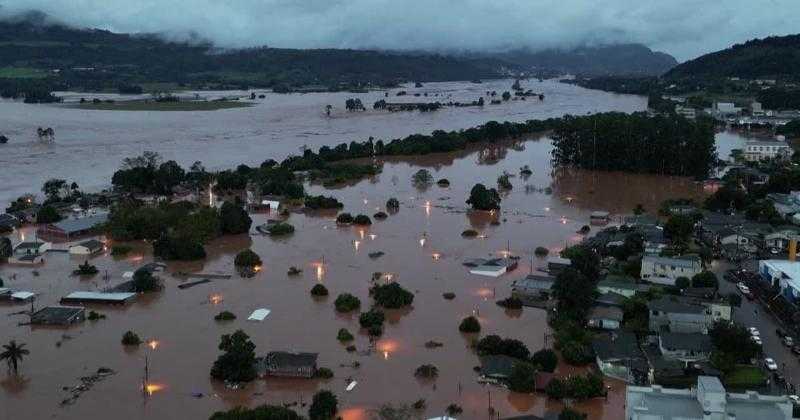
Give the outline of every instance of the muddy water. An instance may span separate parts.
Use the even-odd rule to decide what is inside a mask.
[[[622,214],[640,203],[653,210],[664,198],[703,195],[701,187],[685,179],[553,169],[549,166],[549,141],[545,138],[461,153],[387,162],[379,177],[332,190],[310,185],[311,192],[336,195],[351,213],[375,214],[391,196],[401,199],[400,212],[368,228],[336,227],[333,214],[292,214],[288,220],[298,229],[290,238],[273,239],[256,234],[225,238],[208,245],[209,258],[202,263],[170,264],[168,272],[197,270],[233,273],[233,255],[249,246],[264,258],[265,268],[253,278],[233,278],[179,290],[180,279],[164,273],[165,289],[122,308],[97,307],[108,318],[65,329],[18,326],[26,317],[12,314],[27,309],[26,305],[0,305],[0,342],[15,339],[26,343],[31,352],[23,362],[21,380],[0,376],[0,418],[102,418],[110,412],[120,419],[185,417],[206,419],[212,412],[242,404],[283,403],[308,403],[316,389],[327,388],[338,394],[344,419],[363,419],[382,403],[410,403],[422,397],[427,401],[426,417],[440,415],[450,402],[464,407],[462,418],[487,418],[490,404],[503,416],[560,410],[561,405],[540,396],[514,394],[500,388],[478,385],[472,367],[480,363],[469,347],[471,339],[456,330],[462,317],[477,313],[485,333],[518,338],[534,351],[552,343],[542,310],[505,311],[493,302],[508,296],[510,283],[544,264],[531,256],[534,248],[541,245],[555,251],[582,238],[574,232],[588,222],[588,213],[599,208]],[[554,89],[544,104],[513,103],[496,108],[447,110],[436,114],[336,115],[330,120],[314,113],[335,95],[274,97],[255,107],[207,114],[91,112],[94,125],[87,127],[84,111],[45,107],[35,108],[81,133],[69,138],[70,129],[58,129],[56,146],[11,145],[10,151],[21,154],[4,162],[26,176],[2,177],[29,190],[37,177],[62,176],[100,185],[122,157],[149,148],[188,163],[197,159],[225,166],[293,152],[299,143],[318,145],[372,134],[392,136],[414,132],[473,125],[489,119],[522,119],[597,109],[638,108],[644,103],[639,98],[615,96],[544,83],[541,90]],[[231,391],[209,380],[208,371],[217,354],[218,336],[243,328],[252,338],[260,355],[271,350],[318,351],[320,365],[333,369],[335,378],[325,381],[259,379],[243,390]],[[90,260],[111,278],[80,279],[67,274],[83,261],[62,253],[48,253],[46,264],[36,269],[0,265],[7,287],[38,292],[37,307],[54,303],[73,290],[97,290],[122,282],[121,274],[153,259],[143,243],[123,260],[101,255]],[[333,309],[334,296],[345,291],[361,297],[363,307],[369,307],[368,289],[373,272],[385,272],[416,294],[412,309],[391,312],[385,332],[371,353],[366,335],[357,333],[358,353],[350,353],[334,338],[339,327],[358,331],[357,315],[339,315]],[[504,196],[499,226],[491,224],[492,216],[466,212],[464,201],[476,181],[492,185],[502,171],[516,174],[526,164],[535,172],[528,178],[512,177],[515,188]],[[464,258],[499,255],[505,250],[521,257],[519,270],[496,279],[470,275],[461,263]],[[612,381],[610,397],[574,404],[595,419],[620,419],[624,410],[624,385]],[[59,407],[69,388],[102,366],[119,372],[85,392],[74,405]],[[430,170],[435,178],[449,178],[452,187],[419,190],[410,184],[411,175],[421,167]],[[158,348],[123,349],[119,341],[126,330],[136,331],[142,338],[159,340]],[[436,381],[419,381],[412,375],[417,366],[428,363],[438,366],[440,374]],[[147,355],[151,381],[161,387],[145,400],[139,390]],[[245,321],[251,311],[264,306],[273,312],[261,324]],[[319,281],[332,292],[327,299],[313,300],[307,291]],[[240,318],[228,323],[214,322],[213,315],[228,309]],[[15,124],[37,126],[36,118],[12,113]],[[478,229],[485,238],[466,240],[459,235],[466,228]],[[269,125],[259,118],[268,109],[280,114]],[[89,153],[89,165],[70,158],[73,153]],[[290,278],[285,271],[293,265],[303,269],[302,275]],[[351,393],[344,390],[349,376],[360,383]],[[326,133],[303,137],[307,124]],[[444,343],[438,350],[423,347],[428,339]],[[32,234],[30,229],[13,234],[14,243]],[[548,103],[562,95],[561,109],[549,109]],[[488,89],[488,85],[460,85],[452,89]],[[373,260],[367,255],[382,250],[387,255]],[[457,293],[453,301],[443,300],[443,292]],[[212,294],[223,298],[219,304],[208,303]],[[3,104],[4,109],[19,110],[20,104]],[[255,224],[264,222],[267,215],[256,215]],[[562,365],[560,375],[575,372]],[[271,101],[288,101],[284,108]],[[3,190],[8,197],[20,192]]]
[[[208,247],[210,258],[203,263],[171,264],[168,271],[193,270],[233,272],[232,255],[241,248],[252,247],[267,263],[255,278],[231,278],[180,291],[178,279],[165,274],[166,289],[124,308],[97,308],[109,318],[63,330],[16,326],[26,317],[17,315],[0,317],[3,338],[25,341],[31,353],[22,367],[23,381],[3,380],[0,396],[0,418],[11,418],[24,411],[31,418],[97,418],[97,413],[117,412],[117,418],[164,418],[178,414],[200,419],[217,410],[240,404],[307,402],[318,388],[332,389],[339,395],[345,418],[366,418],[368,411],[385,402],[409,403],[423,397],[428,403],[427,416],[437,415],[453,401],[465,408],[464,418],[486,418],[489,399],[502,416],[559,409],[559,405],[540,396],[521,395],[477,384],[473,368],[479,361],[469,348],[470,338],[457,332],[460,319],[476,312],[485,332],[518,338],[534,350],[544,347],[548,331],[543,310],[505,311],[493,302],[509,295],[510,282],[528,273],[533,249],[541,244],[555,250],[582,238],[574,232],[588,221],[588,212],[599,207],[622,213],[639,203],[654,205],[668,197],[701,195],[697,185],[685,180],[565,171],[555,173],[551,195],[537,189],[551,184],[551,169],[547,161],[549,141],[540,139],[453,156],[429,156],[409,162],[388,162],[379,177],[329,192],[312,185],[311,191],[333,194],[346,203],[345,212],[373,214],[393,195],[401,200],[401,210],[386,221],[376,222],[369,228],[335,227],[332,215],[291,214],[289,221],[298,228],[294,236],[277,240],[255,234],[218,240]],[[219,335],[243,328],[257,345],[257,351],[288,350],[320,352],[320,365],[332,368],[336,377],[330,381],[259,380],[240,391],[229,391],[209,380],[208,371],[217,354]],[[360,297],[365,307],[369,305],[368,289],[373,271],[386,272],[416,294],[413,309],[391,312],[385,333],[371,354],[350,354],[334,338],[339,327],[358,331],[357,316],[335,314],[332,303],[337,293],[350,292]],[[52,252],[35,277],[31,269],[3,266],[0,271],[10,287],[41,293],[36,305],[55,304],[60,297],[73,290],[95,290],[120,282],[122,273],[152,259],[145,248],[119,261],[107,255],[92,258],[92,263],[112,277],[108,283],[99,276],[86,280],[66,275],[82,260]],[[515,188],[503,198],[502,224],[493,227],[490,215],[466,213],[464,200],[474,182],[493,184],[501,171],[516,173],[526,163],[535,171],[529,179],[513,178]],[[496,279],[470,275],[460,262],[465,258],[498,255],[507,249],[523,258],[518,271]],[[84,394],[73,406],[58,407],[67,393],[61,390],[103,365],[119,372]],[[623,411],[624,387],[613,382],[609,402],[601,399],[575,404],[599,419],[619,419]],[[411,186],[410,177],[419,167],[427,167],[435,177],[451,179],[451,188],[431,187],[423,191]],[[126,329],[161,342],[157,349],[124,350],[119,341]],[[151,381],[164,387],[145,400],[139,390],[146,354],[149,360]],[[435,382],[417,381],[412,372],[422,363],[436,364],[441,374]],[[261,324],[244,321],[251,311],[260,307],[272,309],[272,314]],[[313,300],[307,292],[317,282],[324,283],[332,293],[328,299]],[[228,323],[214,322],[213,316],[225,308],[240,318]],[[466,240],[459,235],[466,228],[478,229],[486,238]],[[359,333],[355,342],[360,351],[370,348],[366,335]],[[288,278],[286,271],[292,265],[303,268],[302,276]],[[360,382],[353,392],[343,391],[348,376]],[[439,349],[426,349],[423,344],[430,339],[444,343]],[[3,315],[26,309],[22,306],[1,306]],[[207,301],[210,294],[222,295],[223,301],[215,306]],[[373,261],[366,254],[380,250],[387,255]],[[456,292],[456,300],[443,300],[443,292]],[[258,215],[255,223],[264,222],[266,215]],[[205,395],[201,399],[192,398],[194,391]],[[533,259],[534,270],[543,262]]]
[[[149,112],[95,111],[76,109],[68,105],[31,105],[0,100],[0,132],[11,139],[7,145],[0,145],[0,167],[7,176],[1,175],[0,205],[26,192],[37,192],[44,180],[54,177],[76,180],[83,188],[94,189],[104,187],[124,157],[137,155],[146,150],[158,151],[165,159],[173,159],[186,166],[200,159],[210,168],[230,168],[242,163],[258,164],[269,158],[280,160],[287,155],[299,153],[299,148],[305,145],[314,148],[373,137],[389,139],[416,133],[428,133],[436,129],[450,130],[476,126],[490,120],[515,121],[614,110],[629,112],[645,108],[646,100],[637,96],[609,94],[551,81],[529,80],[524,87],[546,94],[545,100],[511,101],[485,107],[447,108],[432,113],[375,111],[371,109],[374,102],[385,97],[383,91],[364,93],[319,93],[283,95],[266,93],[264,99],[255,99],[253,107],[204,112]],[[513,80],[503,80],[476,84],[459,82],[426,84],[423,88],[407,86],[389,91],[389,101],[472,101],[492,90],[502,92],[510,89]],[[55,129],[55,144],[40,144],[35,130],[41,126]],[[345,99],[359,97],[369,111],[351,113],[344,110]],[[201,96],[211,99],[222,96],[249,96],[249,92],[199,92]],[[65,93],[67,102],[77,101],[81,94]],[[330,118],[323,112],[328,103],[334,107]],[[409,92],[407,96],[395,96],[400,89]],[[117,95],[91,95],[101,97],[118,99]],[[428,97],[414,97],[414,93],[428,93]]]

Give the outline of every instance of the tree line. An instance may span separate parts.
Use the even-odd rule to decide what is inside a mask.
[[[584,116],[565,116],[555,125],[552,135],[554,148],[552,152],[553,162],[556,166],[571,166],[584,169],[609,170],[695,177],[699,179],[707,177],[717,159],[712,121],[704,119],[693,122],[681,117],[660,115],[652,116],[645,113],[628,114],[617,112],[610,112]]]

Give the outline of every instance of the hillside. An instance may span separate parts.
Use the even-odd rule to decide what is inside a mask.
[[[625,44],[611,46],[583,47],[572,50],[547,50],[535,52],[524,50],[518,50],[496,56],[498,58],[532,70],[547,71],[593,77],[600,76],[658,76],[666,72],[678,63],[675,58],[665,53],[655,52],[640,44]]]
[[[346,86],[390,85],[400,81],[440,81],[498,77],[500,64],[487,60],[468,60],[431,54],[403,54],[377,51],[324,49],[306,50],[267,48],[221,50],[206,42],[168,42],[156,35],[131,35],[93,29],[77,29],[55,24],[46,24],[40,15],[34,14],[0,23],[0,77],[31,78],[45,78],[71,88],[80,88],[90,90],[113,89],[120,85],[161,82],[195,86],[236,87],[254,86],[263,87],[319,85],[330,87]]]
[[[800,79],[800,35],[785,36],[751,40],[743,44],[736,44],[729,48],[702,56],[679,65],[668,72],[665,77],[672,79],[692,78],[697,79],[710,79],[728,77],[738,77],[746,79],[787,79],[796,80]]]

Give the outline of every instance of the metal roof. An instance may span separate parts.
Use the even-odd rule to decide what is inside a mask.
[[[663,347],[669,350],[688,350],[702,352],[710,352],[713,348],[711,339],[708,335],[697,333],[677,333],[665,332],[660,334],[660,339]]]
[[[54,227],[68,234],[86,231],[93,228],[98,225],[106,222],[108,217],[106,213],[98,214],[76,219],[67,219],[53,224]]]
[[[135,293],[110,293],[98,292],[76,291],[64,297],[64,299],[75,300],[81,300],[116,301],[123,302],[135,296]]]

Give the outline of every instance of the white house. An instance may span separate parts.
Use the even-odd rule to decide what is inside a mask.
[[[28,242],[22,242],[18,244],[14,247],[13,252],[14,256],[39,255],[44,253],[51,249],[53,243],[41,241],[30,241]]]
[[[746,142],[744,149],[744,156],[747,161],[759,161],[768,159],[779,158],[783,159],[791,156],[792,150],[790,146],[786,142],[778,141],[750,140]]]
[[[700,259],[696,257],[691,257],[673,258],[647,255],[643,257],[640,275],[642,279],[654,283],[668,285],[674,285],[677,278],[682,277],[691,278],[702,271],[702,263]]]

